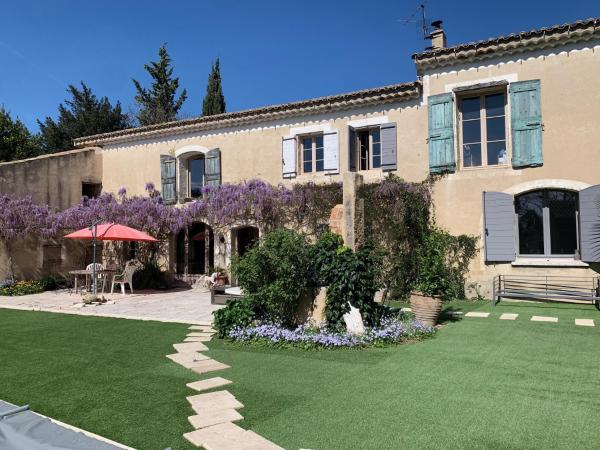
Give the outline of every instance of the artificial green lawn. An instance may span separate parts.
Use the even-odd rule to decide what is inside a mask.
[[[183,432],[192,431],[186,417],[193,413],[185,397],[191,393],[185,384],[198,378],[194,373],[170,361],[164,355],[175,352],[171,344],[182,341],[187,331],[186,325],[36,312],[28,312],[0,309],[0,399],[17,404],[29,404],[32,410],[139,449],[192,448],[182,437]]]
[[[600,313],[590,306],[502,303],[493,309],[488,303],[453,302],[453,309],[492,311],[490,319],[466,318],[446,323],[434,339],[383,349],[330,351],[280,350],[242,346],[221,341],[209,342],[210,356],[233,367],[207,376],[224,376],[235,383],[227,387],[245,406],[241,411],[245,419],[240,423],[288,449],[503,448],[595,448],[598,444],[600,393]],[[36,411],[141,449],[189,448],[180,435],[191,430],[186,417],[193,413],[184,397],[192,393],[184,384],[199,377],[164,357],[187,332],[187,326],[56,314],[0,310],[0,398],[17,404],[29,403]],[[528,322],[532,314],[560,317],[557,324]],[[599,328],[575,327],[573,318],[594,318]],[[515,322],[497,320],[503,311],[521,314]]]

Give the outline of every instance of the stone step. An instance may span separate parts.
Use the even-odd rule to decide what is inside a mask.
[[[217,331],[211,326],[197,325],[193,325],[188,328],[188,329],[194,331],[199,331],[210,332],[214,333]]]
[[[540,316],[532,316],[530,320],[536,322],[546,322],[557,323],[558,321],[558,317]]]
[[[229,409],[240,409],[245,406],[235,398],[225,398],[215,401],[209,400],[200,402],[196,402],[191,405],[192,409],[197,413],[195,414],[201,414],[207,412],[213,412],[218,410]]]
[[[575,325],[580,326],[595,327],[595,323],[593,319],[575,319]]]
[[[204,428],[188,433],[184,434],[184,437],[193,444],[197,446],[202,446],[207,450],[283,450],[282,448],[253,432],[244,429],[232,423],[224,423]]]
[[[199,403],[205,402],[214,403],[225,400],[236,399],[228,390],[219,390],[219,391],[197,394],[185,397],[192,405]]]
[[[485,318],[489,317],[490,313],[486,312],[480,312],[472,311],[465,314],[465,317],[470,317]]]
[[[207,379],[193,382],[186,384],[186,386],[197,391],[202,391],[212,389],[218,387],[224,386],[233,383],[229,380],[225,379],[221,377],[214,377]]]
[[[209,349],[201,342],[189,342],[185,343],[172,344],[177,352],[182,353],[187,353],[205,351]]]
[[[501,320],[516,320],[519,314],[513,313],[504,313],[498,318]]]
[[[166,355],[166,357],[177,363],[181,364],[188,363],[193,363],[199,361],[207,360],[211,358],[201,353],[197,352],[191,352],[189,353],[177,353]]]
[[[219,362],[214,360],[208,360],[204,361],[200,361],[191,368],[191,370],[198,374],[202,374],[215,371],[222,370],[230,368],[230,366]]]
[[[184,339],[184,343],[195,342],[207,342],[211,340],[213,338],[210,336],[189,336]]]
[[[216,333],[214,332],[195,331],[187,334],[187,337],[210,337],[214,335]]]
[[[202,411],[196,415],[188,417],[188,420],[195,429],[203,428],[214,425],[227,422],[233,422],[243,420],[243,416],[239,412],[234,409],[220,409],[218,410],[212,410]]]

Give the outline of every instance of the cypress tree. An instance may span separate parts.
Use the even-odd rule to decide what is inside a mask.
[[[179,87],[179,78],[173,78],[173,68],[171,65],[171,60],[166,49],[166,43],[159,48],[159,60],[144,65],[145,69],[150,75],[152,79],[152,85],[150,89],[143,88],[137,80],[132,79],[137,92],[135,99],[140,108],[137,116],[139,123],[143,126],[161,123],[176,120],[179,111],[187,97],[187,93],[185,89],[181,92],[180,96],[176,100],[176,94]]]
[[[203,101],[202,114],[203,116],[207,116],[224,113],[226,112],[226,106],[224,96],[222,90],[222,86],[220,70],[220,62],[218,57],[214,63],[213,63],[211,72],[208,78],[206,94]]]

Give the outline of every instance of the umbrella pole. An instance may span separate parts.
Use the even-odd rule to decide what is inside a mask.
[[[97,228],[97,224],[94,224],[93,227],[92,231],[93,243],[93,264],[92,268],[93,276],[93,281],[92,286],[94,298],[95,297],[97,293],[96,266],[96,244]]]

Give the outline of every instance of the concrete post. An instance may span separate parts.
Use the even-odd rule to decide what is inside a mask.
[[[360,174],[352,172],[348,172],[343,174],[343,236],[345,245],[355,250],[357,245],[363,240],[363,218],[361,202],[357,195],[357,191],[363,183],[363,178]]]

